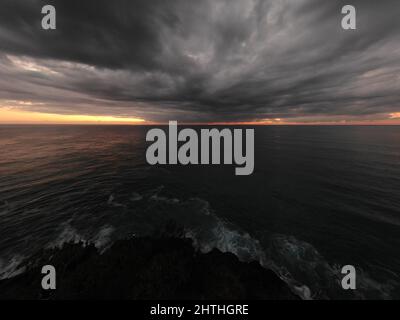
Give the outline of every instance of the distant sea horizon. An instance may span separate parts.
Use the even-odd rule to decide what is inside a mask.
[[[312,123],[308,124],[267,124],[245,123],[193,123],[181,122],[177,121],[179,126],[216,126],[220,127],[224,126],[229,127],[239,126],[248,127],[290,127],[294,126],[305,127],[313,126],[322,127],[349,127],[353,126],[358,127],[358,126],[365,127],[395,127],[400,126],[400,124],[339,124],[341,123],[333,124],[316,124]],[[0,126],[124,126],[128,127],[145,126],[168,126],[168,122],[163,122],[161,123],[146,123],[134,124],[96,123],[0,123]]]

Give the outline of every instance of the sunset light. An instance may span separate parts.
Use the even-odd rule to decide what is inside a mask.
[[[145,123],[144,119],[132,117],[121,117],[105,115],[67,115],[47,113],[43,113],[27,111],[12,109],[0,108],[0,123],[11,124],[136,124]]]

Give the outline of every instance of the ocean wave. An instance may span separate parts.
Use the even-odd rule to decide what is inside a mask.
[[[390,272],[393,275],[386,277],[384,281],[379,281],[371,276],[369,273],[361,269],[357,271],[357,290],[355,291],[355,295],[357,299],[382,299],[389,300],[394,298],[394,292],[398,292],[400,285],[400,280],[398,276]]]
[[[61,226],[62,230],[56,238],[48,243],[45,249],[62,248],[65,243],[79,243],[84,247],[92,243],[101,253],[108,249],[112,242],[112,235],[116,229],[110,225],[105,225],[99,228],[96,232],[84,234],[80,232],[75,228],[70,225],[70,223],[66,223]],[[24,272],[25,268],[24,262],[26,262],[27,256],[17,254],[8,258],[0,258],[0,280],[13,277]]]
[[[207,200],[197,197],[186,199],[180,199],[163,195],[164,185],[140,194],[134,191],[128,201],[143,201],[144,206],[148,203],[153,210],[145,210],[146,214],[152,213],[154,221],[175,221],[184,228],[184,237],[192,239],[194,245],[200,252],[207,253],[214,249],[234,254],[240,260],[245,262],[256,261],[264,267],[273,271],[299,296],[303,299],[329,299],[333,298],[356,299],[367,299],[372,298],[389,299],[393,297],[393,291],[399,288],[399,280],[396,274],[387,273],[384,279],[377,280],[368,272],[357,267],[357,290],[343,290],[341,286],[341,267],[337,264],[328,262],[314,246],[291,235],[277,234],[270,234],[262,243],[249,233],[217,215]],[[47,248],[62,247],[64,243],[71,243],[93,244],[103,252],[112,244],[116,227],[106,224],[97,229],[81,231],[72,226],[71,221],[62,225],[59,236],[48,244]],[[24,258],[17,256],[8,260],[0,260],[0,278],[10,277],[21,271],[20,265]],[[114,206],[116,202],[112,194],[107,203]],[[141,232],[131,231],[141,237]]]
[[[205,205],[202,211],[211,217],[212,225],[209,230],[205,230],[193,228],[186,228],[185,236],[193,241],[195,247],[199,249],[203,253],[207,253],[214,249],[218,249],[222,252],[228,252],[234,254],[240,261],[245,262],[256,261],[262,266],[275,272],[282,280],[286,282],[293,292],[303,299],[311,299],[312,294],[309,287],[295,280],[290,273],[278,267],[273,261],[268,259],[266,252],[260,242],[248,233],[235,228],[233,225],[223,221],[214,214],[211,214],[208,209],[210,205]]]
[[[179,199],[175,198],[170,198],[162,196],[160,196],[156,194],[157,195],[152,195],[149,199],[153,201],[158,201],[167,203],[172,204],[179,203],[180,201]]]
[[[96,248],[103,250],[109,246],[111,242],[111,235],[114,233],[115,229],[112,225],[105,225],[100,228],[92,235],[85,233],[85,235],[69,224],[71,223],[65,223],[62,228],[61,232],[56,239],[48,244],[46,248],[62,248],[65,243],[80,243],[84,246],[90,244],[94,244]]]
[[[292,279],[288,273],[282,274],[279,272],[283,269],[276,268],[274,263],[269,260],[261,243],[248,233],[240,229],[233,224],[220,218],[215,212],[208,201],[199,197],[194,197],[184,200],[159,194],[164,190],[164,186],[160,186],[145,193],[144,197],[147,201],[154,202],[157,206],[161,206],[161,210],[152,210],[151,212],[155,221],[161,219],[166,222],[170,221],[174,221],[184,229],[184,237],[191,239],[195,248],[204,253],[217,249],[223,252],[228,252],[237,256],[240,261],[244,262],[257,261],[264,267],[273,271],[283,280],[288,283],[292,290],[303,299],[309,299],[311,295],[308,287]]]
[[[330,299],[334,298],[353,299],[388,299],[392,298],[394,290],[399,287],[399,283],[395,276],[388,277],[384,280],[379,281],[375,279],[367,272],[361,268],[356,268],[357,273],[356,276],[357,289],[347,291],[342,288],[341,281],[344,275],[341,272],[342,267],[335,263],[331,264],[318,252],[316,248],[309,243],[299,240],[292,236],[282,235],[278,234],[271,237],[270,246],[268,249],[268,255],[273,262],[277,272],[283,276],[288,275],[287,282],[297,281],[294,279],[301,279],[307,286],[310,290],[310,297],[317,299]]]
[[[93,238],[89,240],[89,242],[94,244],[96,248],[100,249],[102,251],[106,250],[112,242],[112,236],[115,231],[115,227],[108,225],[104,225],[99,231]]]
[[[131,202],[135,202],[140,201],[144,199],[148,201],[152,201],[168,203],[173,204],[178,203],[181,201],[179,199],[175,198],[170,198],[165,196],[161,196],[159,195],[165,187],[161,185],[157,187],[149,190],[141,194],[138,192],[132,192],[130,198],[129,196],[129,201]],[[115,203],[114,199],[113,195],[110,195],[113,197],[110,202],[110,198],[109,200],[109,204],[114,203]],[[126,207],[127,206],[123,204],[119,204],[116,206],[122,206]]]
[[[13,277],[24,272],[25,268],[22,264],[25,259],[25,257],[21,255],[16,255],[8,259],[1,259],[0,257],[0,280],[6,279],[12,277]]]
[[[136,192],[132,192],[131,197],[128,199],[133,202],[139,201],[143,199],[143,196]]]
[[[111,194],[108,199],[107,203],[109,206],[118,207],[124,207],[125,209],[126,205],[115,201],[115,197],[114,194]]]
[[[5,215],[7,215],[9,211],[9,205],[8,201],[4,200],[6,201],[0,201],[0,216]]]
[[[64,223],[66,224],[63,224],[61,233],[57,236],[57,238],[49,243],[48,242],[47,248],[61,248],[64,244],[65,243],[83,243],[83,245],[86,245],[87,240],[74,228],[68,223]]]
[[[353,299],[366,299],[371,298],[388,299],[393,296],[393,291],[400,285],[396,277],[386,277],[385,281],[379,281],[375,279],[368,273],[360,268],[357,268],[357,290],[345,291],[340,284],[342,279],[341,268],[338,264],[329,263],[312,244],[298,239],[291,235],[277,234],[270,235],[267,242],[262,244],[248,233],[242,230],[233,224],[220,218],[211,207],[209,202],[200,198],[191,198],[185,201],[158,195],[161,189],[157,191],[156,200],[172,206],[174,210],[167,210],[164,214],[184,226],[185,232],[185,237],[192,239],[194,246],[204,253],[209,252],[215,248],[223,252],[229,252],[235,255],[242,261],[257,261],[264,267],[273,271],[291,287],[292,291],[303,299],[330,299],[334,298]],[[153,194],[151,200],[155,199]]]

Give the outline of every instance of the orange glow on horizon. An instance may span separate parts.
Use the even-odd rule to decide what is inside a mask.
[[[105,116],[99,115],[68,115],[25,111],[16,109],[0,108],[0,123],[3,124],[138,124],[145,123],[145,119],[130,117]]]
[[[67,115],[26,111],[16,108],[10,108],[0,107],[0,124],[101,124],[108,125],[106,124],[157,125],[168,125],[168,122],[151,122],[141,118],[135,117],[122,117],[106,115]],[[181,125],[201,125],[230,126],[241,125],[246,126],[287,125],[400,125],[400,112],[390,113],[386,119],[372,120],[341,120],[323,121],[319,120],[311,121],[282,119],[280,118],[249,121],[232,121],[210,122],[177,122]]]

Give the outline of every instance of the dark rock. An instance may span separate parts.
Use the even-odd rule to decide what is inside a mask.
[[[284,282],[271,271],[263,268],[257,262],[247,263],[240,262],[236,256],[216,250],[206,254],[201,254],[193,249],[191,241],[187,239],[151,237],[117,241],[103,255],[92,245],[84,247],[80,244],[67,244],[61,249],[52,249],[39,252],[27,262],[27,271],[13,278],[0,281],[0,299],[298,299],[290,290]],[[41,267],[47,264],[53,265],[57,271],[57,289],[48,291],[41,290]]]

